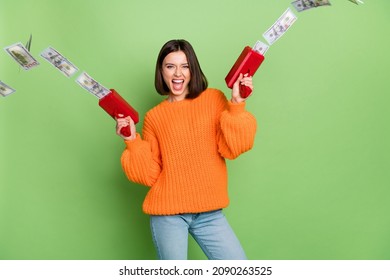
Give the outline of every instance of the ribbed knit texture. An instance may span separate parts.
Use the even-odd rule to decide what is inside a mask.
[[[227,185],[227,173],[225,159],[233,159],[252,148],[256,131],[256,120],[253,115],[245,110],[245,103],[234,104],[227,100],[225,96],[221,91],[214,89],[207,89],[199,97],[171,103],[165,100],[146,113],[142,134],[144,139],[137,133],[136,139],[131,141],[125,141],[126,147],[121,158],[122,167],[129,180],[151,187],[143,203],[143,211],[148,214],[155,215],[171,215],[183,213],[197,213],[224,208],[229,204]]]

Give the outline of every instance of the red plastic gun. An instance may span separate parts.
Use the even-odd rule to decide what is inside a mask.
[[[105,110],[111,117],[115,119],[121,115],[124,117],[130,116],[136,125],[139,121],[139,116],[137,111],[126,102],[126,100],[121,97],[114,89],[110,89],[110,92],[99,100],[99,106]],[[127,137],[131,136],[130,126],[126,126],[121,129],[121,134]]]
[[[252,77],[260,66],[264,59],[264,56],[250,47],[246,46],[225,78],[226,83],[229,88],[232,88],[237,79],[241,73],[243,74],[247,74]],[[245,98],[249,96],[252,91],[249,87],[240,84],[240,93],[241,97]]]

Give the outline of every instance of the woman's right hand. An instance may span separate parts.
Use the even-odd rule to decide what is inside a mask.
[[[130,116],[125,117],[122,115],[120,113],[116,119],[116,134],[118,135],[125,140],[134,140],[136,137],[136,129],[134,121],[132,120]],[[131,134],[129,137],[125,136],[121,133],[121,129],[126,126],[130,126],[130,130]]]

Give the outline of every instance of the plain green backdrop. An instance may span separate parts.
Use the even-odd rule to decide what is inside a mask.
[[[223,79],[245,45],[253,45],[262,35],[289,6],[299,18],[285,35],[270,47],[263,64],[254,77],[255,90],[246,107],[257,117],[259,129],[253,149],[234,161],[228,161],[230,204],[225,213],[241,241],[250,259],[390,259],[390,171],[389,54],[390,0],[366,0],[364,5],[356,5],[346,0],[331,0],[332,5],[298,13],[288,1],[260,0],[200,0],[196,1],[118,0],[103,1],[87,0],[0,0],[0,46],[4,48],[17,42],[25,44],[32,33],[31,52],[41,64],[32,70],[23,71],[4,50],[0,55],[0,80],[16,89],[15,93],[0,100],[0,259],[156,259],[150,233],[148,216],[142,213],[141,207],[147,188],[128,181],[122,171],[119,159],[125,144],[115,133],[115,123],[98,105],[98,100],[74,81],[84,70],[106,87],[115,89],[140,113],[141,119],[137,128],[141,130],[144,114],[162,100],[153,87],[155,62],[159,50],[166,41],[177,38],[187,39],[194,47],[210,85],[231,94]],[[53,46],[80,69],[69,79],[38,55],[48,46]],[[188,258],[197,260],[206,258],[192,239]]]

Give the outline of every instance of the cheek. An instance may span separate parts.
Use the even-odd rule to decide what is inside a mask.
[[[171,79],[170,77],[171,77],[168,73],[164,72],[162,72],[162,76],[165,83],[168,85]]]
[[[191,73],[189,69],[188,70],[184,70],[183,73],[184,76],[188,79],[192,78],[191,77]]]

